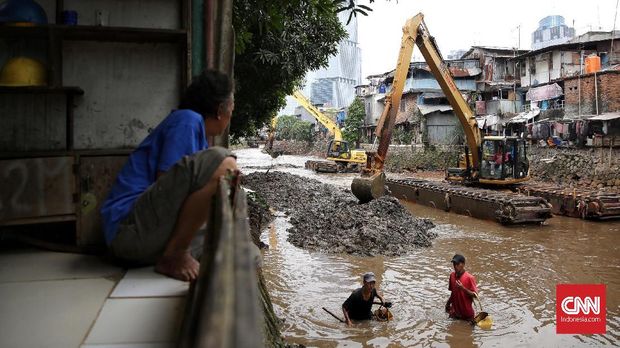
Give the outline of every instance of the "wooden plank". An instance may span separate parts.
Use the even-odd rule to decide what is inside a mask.
[[[235,303],[234,263],[233,214],[228,197],[229,185],[222,177],[220,181],[219,191],[216,200],[216,205],[220,210],[220,228],[214,241],[215,245],[211,250],[209,261],[206,268],[201,270],[200,276],[207,279],[206,292],[202,295],[206,297],[200,308],[199,324],[196,339],[196,347],[213,348],[220,348],[233,347],[233,342],[230,333],[235,323],[235,313],[234,309]],[[208,294],[218,294],[218,296],[212,296]]]
[[[36,218],[40,217],[75,214],[75,208],[73,197],[75,191],[75,182],[73,174],[74,157],[52,157],[46,158],[0,160],[0,193],[0,224],[6,221],[25,218]]]
[[[187,34],[186,30],[170,29],[134,28],[124,27],[83,26],[59,26],[55,29],[62,33],[61,36],[66,40],[93,41],[123,42],[144,43],[159,42],[178,43],[182,43],[186,40]]]
[[[36,86],[10,87],[6,86],[0,86],[0,93],[7,94],[61,94],[78,95],[82,95],[85,93],[81,88],[68,86],[60,87]]]
[[[204,252],[200,264],[200,273],[197,281],[190,291],[178,347],[221,347],[225,348],[242,347],[254,347],[263,343],[263,315],[259,303],[260,295],[256,273],[255,255],[260,255],[253,251],[254,246],[249,236],[249,226],[247,216],[247,203],[245,194],[236,183],[232,188],[230,182],[222,177],[211,211],[205,243]],[[230,200],[230,191],[235,196],[233,205]]]
[[[46,223],[54,223],[61,222],[76,221],[76,216],[72,214],[71,215],[67,215],[49,216],[39,217],[23,218],[3,221],[0,225],[4,226],[19,225],[39,224]]]
[[[104,41],[117,42],[181,42],[186,40],[187,30],[173,29],[139,28],[125,27],[82,26],[81,25],[71,26],[50,24],[27,27],[11,26],[0,26],[0,38],[17,39],[15,38],[33,37],[44,38],[50,35],[58,35],[60,39],[73,40]]]
[[[237,318],[232,335],[234,339],[233,347],[254,347],[259,342],[263,342],[264,316],[258,302],[260,296],[256,271],[257,267],[255,257],[261,257],[256,245],[251,242],[249,220],[247,210],[247,201],[245,191],[237,186],[233,209],[235,214],[234,238],[235,282],[235,313],[233,317]]]

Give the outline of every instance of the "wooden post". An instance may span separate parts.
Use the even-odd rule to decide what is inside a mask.
[[[185,348],[205,347],[212,348],[254,347],[263,343],[264,318],[260,305],[260,294],[256,269],[255,257],[259,253],[254,251],[255,245],[251,242],[247,212],[247,203],[245,193],[236,183],[232,185],[230,179],[222,178],[211,211],[200,267],[199,277],[190,289],[180,336],[178,346]]]

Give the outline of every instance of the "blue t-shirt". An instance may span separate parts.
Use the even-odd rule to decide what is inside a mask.
[[[108,246],[116,236],[118,224],[129,214],[136,200],[150,185],[154,183],[158,172],[165,172],[184,156],[193,154],[198,151],[206,149],[208,145],[206,138],[204,121],[201,115],[191,110],[174,110],[146,137],[130,156],[127,162],[119,173],[101,210],[105,240]]]

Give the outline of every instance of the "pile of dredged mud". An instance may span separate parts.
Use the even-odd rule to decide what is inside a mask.
[[[332,185],[324,184],[315,180],[281,172],[263,173],[256,172],[243,177],[243,185],[252,190],[273,209],[284,212],[289,216],[292,226],[289,230],[288,240],[295,246],[311,250],[332,253],[346,253],[364,256],[385,255],[392,256],[404,254],[416,247],[429,247],[437,234],[431,229],[435,226],[430,220],[415,217],[401,205],[397,199],[387,196],[372,201],[366,204],[360,204],[351,192]]]

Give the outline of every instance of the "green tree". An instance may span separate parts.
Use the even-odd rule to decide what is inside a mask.
[[[337,43],[345,37],[346,33],[337,17],[337,11],[346,6],[341,1],[327,0],[292,0],[288,1],[266,0],[234,0],[233,23],[236,34],[235,51],[236,51],[234,71],[236,80],[235,107],[234,116],[231,122],[231,134],[232,138],[252,135],[269,121],[285,103],[285,97],[291,94],[295,88],[300,87],[301,81],[307,72],[327,65],[329,57],[337,52]]]
[[[397,143],[401,145],[410,145],[412,141],[413,137],[412,131],[408,129],[401,127],[395,127],[392,134],[392,143]]]
[[[342,131],[344,140],[348,141],[351,144],[359,145],[360,138],[361,134],[360,130],[364,123],[364,120],[366,116],[363,102],[360,98],[356,98],[349,107],[346,118],[344,122],[344,126]]]
[[[309,142],[313,140],[313,124],[309,122],[300,120],[296,116],[292,115],[279,116],[276,127],[276,138],[279,140],[292,140],[307,141]]]
[[[296,116],[292,115],[284,115],[277,118],[276,129],[275,133],[276,139],[280,140],[284,140],[291,139],[291,135],[290,133],[292,129],[294,124],[299,121]]]

